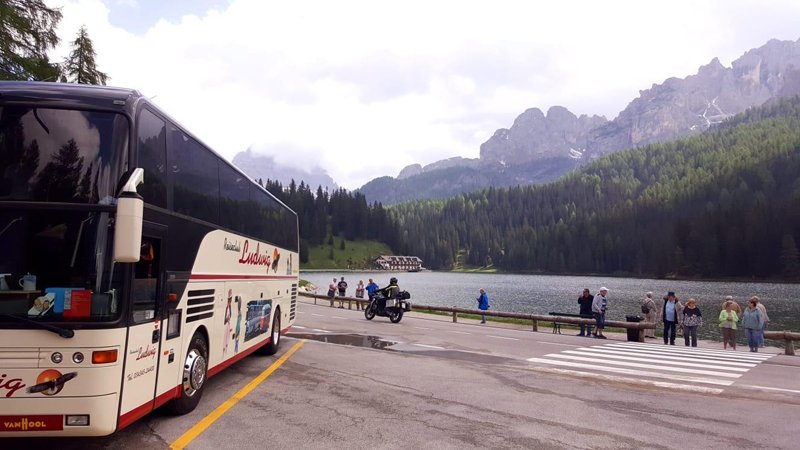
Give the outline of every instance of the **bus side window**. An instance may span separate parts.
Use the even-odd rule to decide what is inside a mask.
[[[132,319],[134,323],[140,323],[155,320],[158,295],[158,283],[160,271],[160,262],[161,252],[159,240],[145,236],[143,235],[140,259],[136,264],[131,294],[132,302]]]

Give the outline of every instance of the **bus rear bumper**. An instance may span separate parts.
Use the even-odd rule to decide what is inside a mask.
[[[118,406],[118,395],[115,393],[102,396],[91,397],[51,398],[34,399],[30,398],[11,399],[7,398],[0,399],[0,437],[65,436],[105,436],[114,432],[117,424]],[[67,423],[67,418],[72,416],[88,416],[88,425],[72,425]]]

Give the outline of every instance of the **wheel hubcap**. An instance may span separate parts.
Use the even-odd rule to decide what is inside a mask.
[[[187,356],[186,363],[184,367],[183,382],[183,388],[186,395],[190,397],[194,395],[203,385],[205,378],[207,363],[203,355],[199,353],[196,349],[192,349]]]

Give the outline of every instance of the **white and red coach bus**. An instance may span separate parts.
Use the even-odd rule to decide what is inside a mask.
[[[168,117],[136,90],[55,83],[0,82],[0,436],[108,435],[164,404],[178,414],[193,410],[201,398],[207,378],[253,352],[275,354],[282,334],[294,323],[298,280],[298,215]]]

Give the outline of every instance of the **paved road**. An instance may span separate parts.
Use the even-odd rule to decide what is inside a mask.
[[[288,361],[188,445],[189,449],[310,448],[374,449],[379,448],[796,448],[795,421],[787,419],[800,416],[800,362],[795,358],[774,354],[753,356],[747,352],[719,352],[709,344],[688,355],[682,347],[626,343],[621,337],[605,341],[465,323],[454,324],[436,317],[409,315],[396,325],[381,317],[367,322],[359,312],[300,303],[296,335],[311,338]],[[137,449],[164,448],[274,362],[276,358],[250,357],[211,380],[200,407],[193,413],[179,418],[153,414],[115,436],[100,439],[16,440],[10,448],[104,448]],[[290,349],[298,340],[285,339],[280,353]]]

